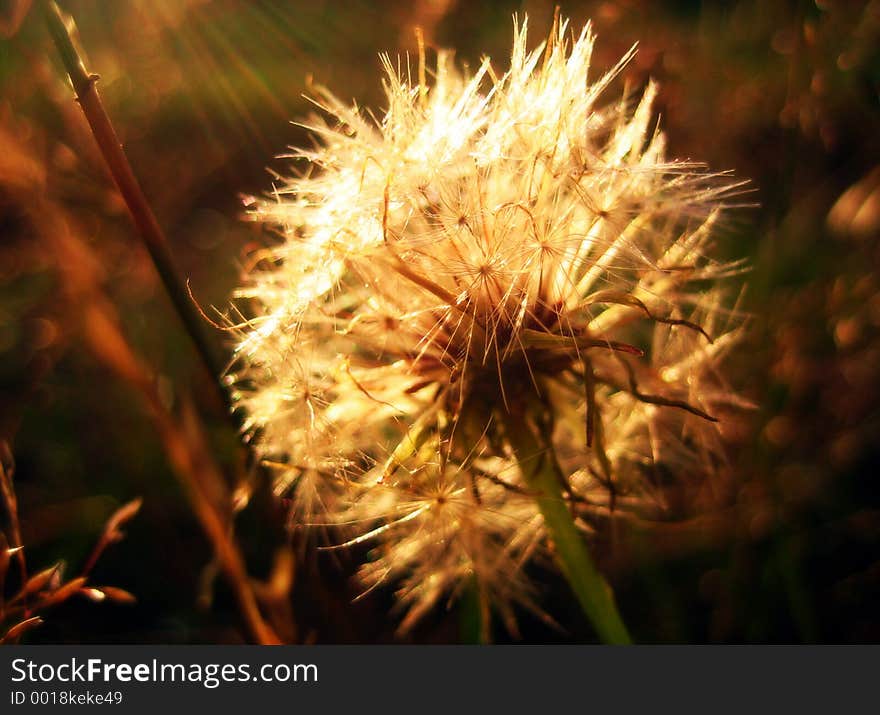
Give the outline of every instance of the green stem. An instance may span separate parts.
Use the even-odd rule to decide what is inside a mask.
[[[581,533],[576,524],[562,493],[560,481],[554,467],[554,462],[521,413],[514,415],[501,411],[505,422],[505,428],[527,486],[538,494],[536,499],[549,535],[555,547],[555,556],[558,564],[586,615],[603,641],[610,644],[630,644],[631,640],[615,604],[612,591],[594,564]]]
[[[466,644],[477,644],[484,645],[490,643],[490,618],[486,601],[476,578],[472,577],[464,591],[460,609],[460,620],[459,624],[461,637],[461,641]]]

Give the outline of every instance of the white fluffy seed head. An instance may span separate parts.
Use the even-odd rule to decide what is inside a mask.
[[[588,76],[594,39],[589,26],[571,39],[564,21],[539,48],[528,52],[526,22],[515,28],[510,70],[498,77],[487,58],[472,76],[461,71],[446,52],[438,54],[428,81],[414,80],[384,56],[387,111],[379,121],[320,89],[316,101],[326,117],[310,123],[316,146],[295,152],[301,173],[280,183],[253,216],[280,229],[281,241],[256,255],[237,298],[249,301],[252,318],[241,327],[231,382],[258,449],[278,472],[279,490],[292,493],[295,525],[336,525],[346,544],[369,542],[375,547],[361,573],[367,586],[396,582],[408,626],[432,606],[472,587],[512,625],[514,605],[535,608],[535,591],[522,569],[546,547],[541,518],[498,419],[500,410],[525,409],[568,486],[566,494],[586,531],[613,514],[669,508],[661,482],[671,479],[689,483],[711,477],[724,460],[717,413],[736,401],[718,369],[736,336],[736,317],[723,309],[719,283],[736,269],[707,257],[713,227],[734,184],[691,163],[669,161],[651,109],[657,88],[649,83],[640,100],[606,103],[602,94],[633,53],[595,80]]]

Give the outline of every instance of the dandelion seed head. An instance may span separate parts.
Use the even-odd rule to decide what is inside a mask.
[[[435,606],[448,603],[471,583],[512,628],[515,607],[538,610],[536,592],[525,568],[548,550],[540,512],[525,486],[499,412],[524,414],[542,435],[542,459],[552,459],[585,531],[612,513],[656,513],[668,508],[657,474],[698,482],[717,473],[724,451],[716,413],[736,404],[721,371],[722,359],[738,335],[739,321],[717,287],[738,268],[709,258],[713,228],[738,185],[693,163],[668,160],[652,108],[657,86],[649,83],[640,98],[609,101],[604,95],[633,52],[606,73],[591,78],[590,63],[594,39],[589,25],[574,35],[562,21],[536,50],[527,49],[527,22],[515,27],[510,69],[498,76],[488,59],[469,75],[442,51],[424,83],[383,55],[387,109],[379,120],[319,87],[314,101],[322,113],[308,124],[316,144],[290,156],[300,171],[277,184],[271,198],[257,203],[253,217],[278,228],[281,240],[255,257],[238,296],[255,316],[240,329],[235,372],[236,399],[262,455],[278,472],[279,490],[292,492],[295,525],[333,525],[340,544],[370,543],[370,559],[359,572],[366,589],[387,583],[397,589],[406,628]]]

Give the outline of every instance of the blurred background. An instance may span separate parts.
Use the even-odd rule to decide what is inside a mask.
[[[753,207],[734,211],[717,249],[722,256],[747,258],[751,267],[744,307],[753,315],[749,336],[729,365],[731,381],[759,406],[731,436],[733,479],[714,510],[683,521],[626,529],[616,547],[600,557],[634,636],[640,642],[863,642],[880,640],[880,88],[880,1],[746,0],[723,2],[622,0],[560,3],[576,28],[591,17],[598,35],[596,73],[611,66],[636,41],[640,49],[620,82],[638,88],[651,76],[660,82],[658,109],[672,157],[697,159],[751,181]],[[71,299],[70,276],[91,282],[111,300],[129,344],[155,372],[157,392],[172,411],[184,398],[193,400],[219,464],[235,464],[236,440],[106,172],[49,38],[38,2],[0,0],[0,428],[14,456],[22,537],[31,564],[83,563],[107,518],[122,504],[141,495],[144,507],[94,567],[91,581],[123,588],[138,597],[134,605],[69,598],[25,642],[235,643],[246,639],[233,599],[211,565],[212,550],[175,475],[140,394],[110,371],[84,336],[84,303]],[[200,306],[226,308],[248,248],[265,240],[262,228],[242,220],[248,197],[267,192],[286,146],[307,143],[306,133],[289,122],[311,112],[305,99],[309,78],[362,105],[383,109],[378,52],[414,51],[417,25],[430,47],[455,47],[459,60],[473,65],[486,53],[503,69],[509,55],[513,12],[528,12],[535,44],[552,24],[554,2],[190,0],[65,0],[61,5],[76,19],[88,69],[95,73],[108,112]],[[391,590],[350,603],[358,593],[351,579],[358,555],[305,552],[296,560],[292,601],[298,639],[310,642],[457,642],[469,636],[459,609],[437,613],[406,636],[396,635]],[[523,613],[519,639],[530,642],[585,642],[595,638],[559,579],[539,573],[545,607],[564,628],[553,628]],[[252,573],[265,576],[271,561],[272,528],[252,503],[238,518],[237,536]],[[59,230],[75,238],[77,251],[58,250]]]

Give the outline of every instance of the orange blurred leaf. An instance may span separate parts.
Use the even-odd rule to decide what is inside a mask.
[[[19,596],[25,596],[36,593],[51,587],[51,582],[59,577],[62,567],[62,563],[60,562],[51,567],[47,568],[33,576],[27,581]]]
[[[57,604],[63,602],[76,593],[84,586],[87,580],[86,577],[77,577],[59,587],[59,588],[52,592],[44,599],[40,605],[45,607]]]
[[[105,586],[101,586],[93,590],[99,590],[111,601],[118,603],[135,603],[137,600],[135,596],[129,592],[121,588]]]
[[[22,635],[29,630],[43,623],[43,619],[37,616],[27,619],[15,625],[0,639],[0,643],[9,643],[14,642]]]

